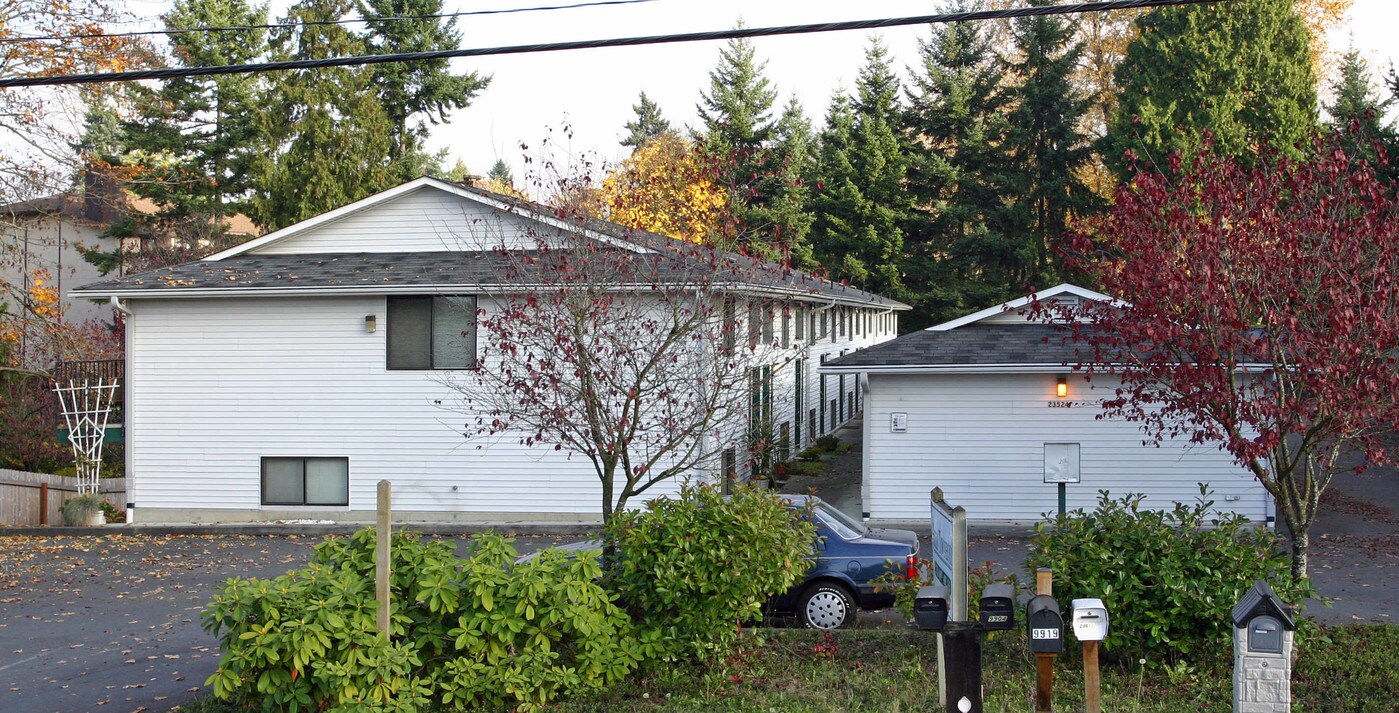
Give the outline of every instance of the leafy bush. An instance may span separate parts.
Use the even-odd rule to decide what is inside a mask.
[[[484,705],[532,710],[563,696],[612,684],[634,669],[641,656],[628,619],[596,581],[601,572],[593,558],[569,558],[550,552],[526,564],[513,565],[516,553],[506,540],[491,533],[474,538],[468,559],[456,559],[450,542],[423,543],[413,534],[396,534],[392,543],[391,600],[392,637],[386,642],[375,628],[374,531],[367,528],[346,539],[330,540],[319,545],[308,567],[271,580],[231,579],[202,615],[203,628],[219,638],[223,657],[210,680],[217,698],[241,700],[265,711],[413,711],[432,705],[454,708]]]
[[[1235,514],[1207,517],[1212,504],[1204,485],[1195,505],[1177,504],[1172,511],[1142,510],[1143,495],[1136,494],[1115,500],[1102,490],[1097,509],[1090,514],[1078,509],[1037,525],[1025,566],[1030,573],[1041,567],[1053,570],[1055,595],[1064,604],[1075,598],[1100,598],[1105,602],[1111,622],[1104,648],[1118,656],[1145,657],[1158,664],[1183,656],[1227,654],[1232,634],[1230,609],[1257,578],[1269,581],[1282,599],[1295,604],[1312,595],[1309,584],[1292,580],[1288,556],[1277,548],[1275,534]]]
[[[678,498],[659,498],[648,502],[644,510],[616,514],[608,531],[619,552],[606,579],[632,612],[653,656],[660,660],[695,659],[709,662],[730,652],[742,623],[760,618],[762,604],[772,595],[783,592],[806,575],[816,531],[809,519],[769,492],[741,486],[727,498],[714,486],[684,485]]]

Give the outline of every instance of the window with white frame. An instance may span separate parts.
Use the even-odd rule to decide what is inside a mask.
[[[476,364],[476,298],[472,296],[406,296],[387,298],[387,368],[391,370],[444,370],[473,368]]]
[[[261,462],[261,502],[265,506],[348,506],[348,457],[262,457]]]

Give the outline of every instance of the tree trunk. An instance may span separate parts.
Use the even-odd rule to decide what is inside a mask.
[[[1295,526],[1289,522],[1289,527],[1292,543],[1292,556],[1291,573],[1296,580],[1300,581],[1308,577],[1307,570],[1308,564],[1309,534],[1306,526]]]

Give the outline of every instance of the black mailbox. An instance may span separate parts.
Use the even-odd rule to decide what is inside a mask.
[[[1014,610],[1014,591],[1011,585],[1003,583],[989,584],[984,588],[980,602],[980,623],[988,630],[1005,630],[1012,629],[1015,623]]]
[[[921,587],[916,595],[914,605],[915,621],[918,628],[924,630],[934,630],[939,631],[944,629],[948,620],[949,600],[947,587],[942,585]]]
[[[1037,595],[1029,600],[1026,607],[1027,634],[1029,639],[1030,651],[1037,654],[1057,654],[1063,652],[1064,623],[1060,607],[1055,599],[1048,595]]]

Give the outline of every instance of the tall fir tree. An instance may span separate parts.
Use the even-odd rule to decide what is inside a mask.
[[[629,135],[621,141],[621,145],[637,149],[650,140],[670,130],[670,124],[662,115],[659,106],[648,98],[643,90],[639,95],[638,103],[632,106],[636,116],[634,120],[626,123],[625,127]]]
[[[473,98],[489,84],[490,79],[473,72],[458,74],[453,72],[447,59],[372,65],[370,82],[391,125],[391,158],[401,180],[407,180],[428,172],[434,159],[424,148],[428,128],[419,117],[432,125],[445,122],[450,111],[468,106]],[[453,18],[442,18],[443,0],[355,0],[358,11],[365,20],[364,42],[370,54],[406,53],[458,49],[461,37]]]
[[[825,266],[834,279],[848,280],[856,286],[900,299],[906,298],[902,225],[912,204],[906,189],[907,161],[898,128],[900,124],[899,82],[892,69],[885,46],[875,38],[866,52],[866,63],[859,75],[854,102],[841,95],[833,101],[815,172],[816,188],[812,204],[814,219],[812,241],[817,260]]]
[[[1392,159],[1399,159],[1399,132],[1394,121],[1388,119],[1387,114],[1395,102],[1394,96],[1382,97],[1374,88],[1368,62],[1353,48],[1342,57],[1331,103],[1325,107],[1331,129],[1343,133],[1343,145],[1351,156],[1362,156],[1373,161],[1377,158],[1376,145],[1381,146]],[[1390,177],[1399,177],[1399,167],[1391,165],[1380,168]]]
[[[1161,164],[1168,152],[1193,150],[1207,130],[1212,135],[1215,149],[1227,155],[1243,157],[1254,154],[1260,145],[1271,144],[1285,151],[1306,140],[1316,125],[1317,91],[1307,29],[1290,0],[1237,0],[1225,4],[1157,8],[1138,18],[1139,35],[1128,47],[1126,56],[1115,72],[1121,95],[1104,144],[1104,159],[1125,178],[1132,167],[1123,156],[1130,151],[1141,160]]]
[[[736,38],[721,49],[719,63],[710,73],[710,89],[702,94],[697,110],[703,123],[702,133],[697,137],[707,158],[716,166],[717,182],[729,193],[732,214],[736,223],[732,230],[735,247],[769,259],[799,261],[808,253],[805,231],[810,222],[804,207],[792,203],[797,196],[788,188],[800,180],[797,167],[780,155],[785,149],[779,148],[778,123],[772,116],[777,93],[763,73],[766,64],[757,61],[752,41]]]
[[[513,176],[511,171],[503,159],[497,159],[488,173],[487,179],[508,186],[513,186]]]
[[[248,214],[269,231],[318,215],[399,183],[402,175],[392,161],[394,125],[372,87],[372,72],[362,66],[285,71],[272,79],[257,123],[265,148],[253,167],[257,188]],[[301,0],[289,9],[285,25],[272,34],[273,54],[276,59],[301,59],[361,54],[366,51],[363,40],[333,21],[342,19],[352,7],[351,0]]]
[[[1007,163],[1006,184],[1008,203],[999,220],[998,231],[1015,245],[1002,282],[1005,299],[1023,293],[1027,287],[1048,287],[1064,278],[1059,266],[1059,249],[1073,220],[1101,209],[1101,199],[1082,181],[1083,170],[1092,160],[1091,144],[1082,127],[1092,101],[1074,84],[1073,77],[1084,47],[1077,40],[1075,23],[1059,15],[1018,18],[1013,24],[1013,39],[1018,57],[1007,64],[1012,83],[1006,94],[1011,107],[1003,148]],[[1051,0],[1033,0],[1030,5],[1049,5]]]
[[[1001,147],[1008,129],[1004,96],[1005,68],[994,53],[988,28],[982,23],[964,22],[932,26],[930,38],[920,41],[920,63],[911,80],[903,123],[909,155],[908,189],[913,205],[905,224],[906,271],[916,310],[901,325],[914,329],[941,322],[992,303],[1004,292],[1007,240],[992,228],[1003,206],[1006,163]],[[966,2],[951,6],[954,12],[971,9],[976,6]]]
[[[160,206],[159,219],[178,231],[220,232],[223,218],[241,210],[252,188],[251,167],[259,151],[254,120],[259,99],[256,75],[231,74],[208,77],[171,78],[154,87],[130,85],[132,117],[124,123],[119,154],[109,157],[115,162],[128,164],[127,172],[136,176],[129,188]],[[267,52],[267,31],[256,26],[267,23],[267,7],[250,5],[246,0],[178,0],[162,19],[167,30],[187,30],[211,26],[242,28],[221,32],[175,32],[169,38],[174,63],[182,67],[238,64],[257,61]]]

